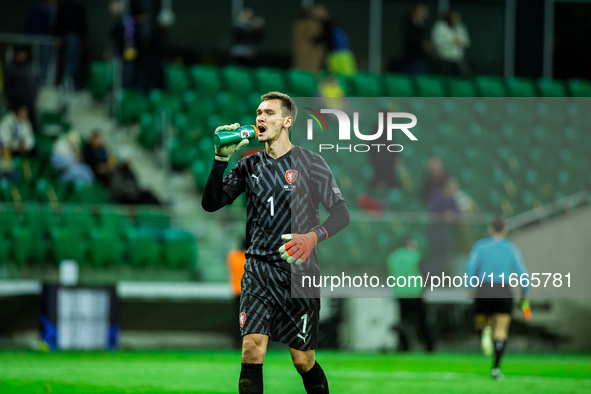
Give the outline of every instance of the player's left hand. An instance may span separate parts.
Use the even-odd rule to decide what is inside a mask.
[[[310,255],[313,249],[318,244],[318,235],[313,231],[306,234],[282,234],[281,239],[288,242],[280,247],[279,252],[283,260],[285,260],[290,264],[295,262],[296,265],[301,265]]]

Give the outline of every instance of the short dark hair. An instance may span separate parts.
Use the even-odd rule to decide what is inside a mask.
[[[281,104],[282,112],[284,116],[292,116],[294,123],[297,116],[297,107],[293,99],[287,94],[275,91],[272,91],[261,96],[261,102],[272,100],[280,100]]]
[[[498,216],[494,218],[491,224],[491,226],[494,231],[498,233],[503,231],[505,229],[506,225],[504,217],[500,216]]]

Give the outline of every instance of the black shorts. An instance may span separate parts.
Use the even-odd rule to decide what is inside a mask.
[[[241,284],[242,288],[239,318],[242,336],[249,334],[265,334],[272,340],[286,344],[292,348],[304,351],[318,348],[318,336],[320,301],[318,298],[292,298],[290,291],[290,272],[279,269],[272,263],[250,257],[247,261]]]
[[[501,283],[496,283],[492,286],[485,284],[476,291],[474,307],[476,314],[492,315],[493,314],[511,314],[513,306],[513,298],[510,287],[506,285],[502,287]]]

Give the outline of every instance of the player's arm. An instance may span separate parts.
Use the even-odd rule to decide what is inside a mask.
[[[517,273],[519,279],[522,274],[529,274],[526,267],[521,253],[519,249],[516,245],[512,245],[512,250],[514,255],[513,266],[512,268],[513,272]],[[529,288],[529,280],[527,286],[522,286],[522,295],[525,299],[528,296]],[[523,282],[520,279],[520,284]]]
[[[248,143],[247,138],[240,142],[229,146],[219,147],[215,147],[215,157],[205,188],[202,198],[202,206],[206,212],[213,212],[233,202],[245,189],[245,184],[244,177],[240,163],[233,168],[228,176],[224,179],[223,175],[228,165],[228,161],[231,155]],[[215,132],[222,130],[233,130],[240,126],[238,123],[231,125],[218,127]]]
[[[465,270],[465,273],[468,279],[466,285],[471,293],[474,291],[474,287],[470,283],[472,282],[469,280],[472,276],[476,275],[479,268],[479,243],[477,242],[473,247],[469,255]]]

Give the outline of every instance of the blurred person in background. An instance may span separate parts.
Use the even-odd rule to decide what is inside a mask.
[[[229,51],[230,63],[239,65],[252,67],[257,65],[258,50],[257,45],[263,37],[265,22],[262,17],[255,15],[253,9],[249,8],[242,9],[233,23],[233,44]]]
[[[439,275],[445,268],[452,251],[451,226],[454,223],[460,218],[460,211],[458,206],[454,197],[458,189],[458,183],[453,179],[449,179],[442,190],[435,191],[429,201],[429,205],[430,221],[428,233],[429,237],[429,258],[427,261],[427,270],[433,275]]]
[[[10,107],[14,108],[21,105],[27,105],[29,119],[35,133],[40,131],[36,104],[38,93],[38,84],[30,62],[30,49],[26,46],[19,45],[14,48],[13,59],[6,67],[4,71],[4,93]]]
[[[314,8],[314,15],[322,24],[322,34],[316,39],[327,48],[327,52],[325,60],[327,70],[331,73],[349,76],[353,76],[357,72],[357,67],[355,57],[351,49],[347,35],[344,29],[337,24],[331,17],[326,7],[322,5],[316,5]]]
[[[327,45],[320,38],[323,33],[323,26],[320,20],[315,16],[316,10],[314,6],[303,9],[300,16],[293,26],[292,35],[293,68],[304,70],[314,73],[320,72],[323,68]]]
[[[471,70],[465,59],[465,51],[470,45],[470,38],[466,27],[462,22],[460,13],[455,10],[450,10],[439,20],[435,24],[432,30],[432,40],[439,63],[439,72],[443,74],[460,75],[465,76],[471,74]]]
[[[412,331],[418,332],[428,352],[433,352],[435,349],[435,341],[433,333],[428,320],[426,305],[422,296],[424,288],[420,284],[423,282],[412,278],[420,278],[424,277],[420,267],[422,258],[421,252],[418,250],[417,243],[412,239],[408,238],[402,241],[401,246],[392,252],[388,257],[387,261],[388,275],[396,277],[405,277],[405,286],[398,285],[393,288],[395,297],[398,299],[400,310],[400,322],[398,326],[394,327],[399,333],[399,348],[403,351],[408,351],[412,348],[411,343]]]
[[[55,33],[59,40],[62,53],[62,81],[67,84],[72,83],[75,89],[79,89],[83,88],[83,79],[81,67],[83,54],[83,48],[86,44],[87,36],[87,30],[86,11],[85,6],[82,0],[62,0],[59,4],[57,10],[55,28]]]
[[[95,179],[94,175],[90,167],[81,161],[80,147],[81,143],[81,138],[79,132],[75,130],[71,130],[57,139],[53,146],[50,158],[51,164],[58,173],[61,181],[65,183],[71,183],[92,184]]]
[[[31,8],[29,15],[29,17],[27,30],[28,34],[35,36],[48,36],[53,35],[53,30],[55,14],[54,0],[43,0]],[[38,46],[39,50],[39,66],[38,75],[40,84],[43,85],[47,83],[48,70],[51,62],[53,47],[53,45],[43,44]]]
[[[120,149],[118,157],[118,163],[113,172],[110,178],[110,197],[112,201],[123,204],[136,205],[160,205],[160,202],[153,193],[141,187],[138,180],[137,176],[134,172],[132,166],[132,151],[125,147]]]
[[[110,157],[107,150],[100,130],[94,129],[85,144],[82,151],[84,162],[89,165],[98,181],[108,186],[114,166],[114,162]]]
[[[491,371],[491,378],[501,380],[503,375],[500,369],[500,362],[506,347],[513,305],[513,298],[509,278],[512,273],[516,273],[519,279],[524,274],[529,274],[518,246],[506,239],[509,230],[503,217],[496,217],[492,222],[488,230],[490,237],[479,240],[472,249],[467,262],[465,272],[469,279],[473,276],[484,277],[486,282],[474,290],[469,280],[470,295],[474,298],[475,326],[477,330],[481,331],[481,344],[483,352],[487,355],[491,355],[494,349],[493,364]],[[522,288],[522,302],[527,300],[529,285],[524,287],[521,279],[519,283]],[[494,278],[491,283],[489,275]]]
[[[427,162],[426,171],[423,180],[420,196],[425,202],[429,203],[430,200],[434,193],[442,189],[445,185],[447,183],[448,177],[441,159],[437,157],[430,157]]]
[[[11,156],[33,156],[36,154],[34,133],[30,122],[28,118],[28,107],[22,104],[16,106],[8,113],[4,116],[0,122],[0,143],[3,148],[9,148]]]
[[[431,50],[431,44],[428,38],[426,23],[429,13],[428,7],[422,3],[414,5],[409,16],[404,20],[404,45],[406,66],[409,73],[415,75],[427,73],[429,70],[427,61]]]
[[[233,249],[229,251],[226,258],[227,262],[230,285],[233,296],[233,311],[235,316],[240,314],[240,306],[241,284],[242,277],[244,274],[244,266],[246,261],[245,252],[248,248],[247,239],[243,239],[241,243],[241,249]],[[242,343],[242,339],[239,321],[234,323],[232,333],[233,335],[234,347],[240,350]]]

